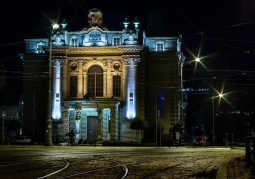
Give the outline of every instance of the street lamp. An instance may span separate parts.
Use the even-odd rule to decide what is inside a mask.
[[[51,26],[50,30],[50,34],[49,43],[50,47],[49,54],[49,81],[48,98],[48,117],[46,121],[46,132],[45,145],[51,146],[52,144],[53,146],[52,139],[52,95],[52,83],[51,79],[52,77],[52,34],[54,30],[59,28],[59,25],[55,23]]]
[[[214,128],[215,128],[214,125],[214,99],[215,97],[213,92],[212,94],[212,111],[213,117],[212,115],[213,119],[213,146],[215,146],[215,141]],[[219,98],[223,97],[223,94],[219,94],[218,96]]]
[[[200,58],[197,57],[195,60],[196,62],[200,62]]]

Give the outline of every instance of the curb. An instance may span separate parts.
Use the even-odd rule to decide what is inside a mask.
[[[243,155],[235,157],[229,157],[227,158],[219,165],[218,170],[216,177],[216,179],[227,179],[228,177],[228,162],[229,164],[230,160],[235,159],[241,157],[243,157]]]

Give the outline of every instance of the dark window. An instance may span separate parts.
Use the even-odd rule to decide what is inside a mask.
[[[78,46],[77,38],[71,38],[71,46],[75,46],[73,47]]]
[[[120,96],[121,88],[121,76],[117,75],[113,76],[113,96],[118,97]]]
[[[77,97],[77,76],[70,76],[70,97]]]
[[[88,92],[94,95],[94,96],[101,97],[103,96],[103,69],[98,65],[93,65],[93,66],[89,68],[88,73]]]
[[[120,38],[118,37],[114,37],[113,40],[113,44],[114,46],[119,45],[120,45]]]

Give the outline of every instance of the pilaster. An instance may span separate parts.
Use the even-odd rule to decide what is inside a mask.
[[[111,73],[111,69],[112,59],[106,59],[107,63],[107,96],[110,97],[111,97],[113,93],[112,88],[112,84],[113,78]]]
[[[77,61],[79,66],[78,68],[79,70],[78,79],[78,98],[82,98],[83,96],[83,68],[84,60],[79,60]]]

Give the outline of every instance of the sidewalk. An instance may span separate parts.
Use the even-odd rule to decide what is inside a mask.
[[[245,157],[244,155],[233,158],[231,158],[231,157],[224,160],[219,167],[218,170],[217,174],[216,179],[251,179],[255,178],[255,175],[252,175],[251,170],[250,168],[246,167]]]

